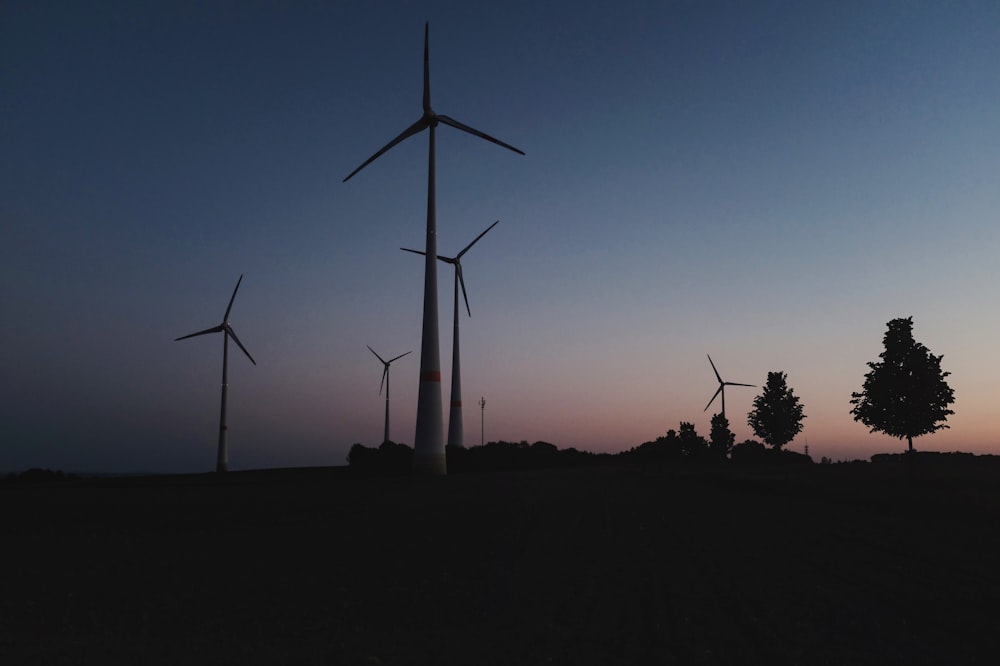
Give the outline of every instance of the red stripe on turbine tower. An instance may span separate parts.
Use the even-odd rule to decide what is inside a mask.
[[[429,371],[421,374],[421,381],[440,382],[441,380],[441,376],[440,371]]]

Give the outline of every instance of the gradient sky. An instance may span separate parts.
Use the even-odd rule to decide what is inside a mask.
[[[626,450],[691,420],[707,436],[711,414],[702,411],[717,386],[706,353],[729,381],[763,384],[769,370],[782,370],[805,405],[805,429],[790,447],[838,460],[906,447],[851,420],[849,399],[878,353],[888,320],[913,315],[915,337],[944,359],[956,397],[950,429],[915,441],[920,449],[1000,453],[997,403],[1000,237],[1000,3],[982,2],[629,2],[625,4],[515,1],[501,3],[429,2],[255,3],[205,2],[3,2],[0,13],[0,472],[39,466],[78,471],[205,471],[214,469],[222,338],[172,339],[219,323],[239,274],[245,274],[230,320],[259,365],[238,354],[230,358],[230,468],[342,464],[352,443],[379,444],[382,434],[381,366],[364,345],[387,357],[415,350],[392,365],[392,439],[412,444],[415,424],[422,290],[422,260],[397,248],[424,246],[427,134],[406,140],[344,185],[349,172],[420,116],[423,25],[429,19],[433,108],[525,150],[523,157],[444,126],[437,132],[439,252],[452,256],[497,218],[502,221],[462,261],[473,315],[461,321],[466,442],[480,441],[479,397],[486,396],[486,440],[540,440],[595,451]],[[443,400],[450,389],[451,271],[440,267]],[[760,389],[727,390],[727,412],[739,442],[752,435],[745,416]]]

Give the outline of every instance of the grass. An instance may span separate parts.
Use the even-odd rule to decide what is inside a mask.
[[[442,478],[383,477],[356,478],[342,470],[301,470],[74,482],[0,487],[5,540],[5,587],[0,604],[0,662],[14,664],[134,663],[333,664],[778,664],[991,663],[1000,645],[1000,587],[998,579],[1000,488],[993,470],[923,468],[910,478],[904,468],[837,465],[787,469],[688,469],[611,467],[454,475]]]

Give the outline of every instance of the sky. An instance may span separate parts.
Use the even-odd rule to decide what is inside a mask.
[[[229,468],[342,465],[352,444],[378,445],[383,435],[382,366],[365,345],[387,358],[415,350],[391,365],[391,438],[412,445],[415,430],[423,286],[422,258],[398,250],[424,247],[428,133],[407,139],[346,183],[342,179],[421,115],[423,27],[429,21],[433,109],[520,148],[524,157],[445,126],[436,132],[438,253],[452,256],[495,220],[501,222],[462,259],[472,316],[461,319],[465,444],[504,439],[615,453],[653,439],[689,420],[707,437],[716,383],[707,354],[727,381],[763,385],[769,371],[783,371],[805,407],[804,430],[788,448],[842,461],[906,447],[852,420],[849,400],[880,353],[887,321],[912,315],[915,337],[942,358],[956,399],[948,429],[915,440],[918,449],[1000,453],[997,421],[1000,257],[1000,6],[995,2],[568,2],[5,2],[0,11],[0,472],[46,467],[81,472],[197,472],[215,469],[222,337],[174,338],[219,324],[239,275],[244,277],[229,320],[258,365],[231,347],[229,367]],[[447,411],[452,343],[452,269],[439,266],[442,398]],[[745,418],[761,388],[728,389],[727,413],[738,442],[753,436]]]

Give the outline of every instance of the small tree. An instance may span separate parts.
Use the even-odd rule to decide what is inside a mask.
[[[748,415],[748,423],[756,435],[773,448],[779,449],[790,441],[802,430],[803,408],[799,399],[786,384],[787,375],[783,372],[769,372],[766,384],[762,393],[754,399],[753,408]]]
[[[945,379],[950,373],[941,370],[942,356],[932,355],[926,346],[914,340],[912,332],[912,317],[892,319],[883,340],[885,349],[880,355],[881,361],[868,363],[870,370],[866,375],[862,391],[853,393],[851,402],[854,406],[851,411],[854,418],[870,428],[870,432],[878,431],[900,439],[907,438],[909,452],[913,451],[913,438],[949,427],[942,422],[954,412],[947,407],[954,402],[954,394]]]
[[[748,463],[763,461],[766,457],[767,450],[764,445],[757,441],[748,439],[734,446],[731,453],[731,459],[733,462]]]
[[[689,422],[680,422],[678,439],[684,459],[695,460],[703,458],[708,449],[708,444],[704,438],[696,433],[694,424]]]
[[[722,413],[714,414],[711,420],[711,428],[709,446],[710,450],[716,458],[724,459],[728,457],[733,447],[735,436],[730,430],[728,420]]]

